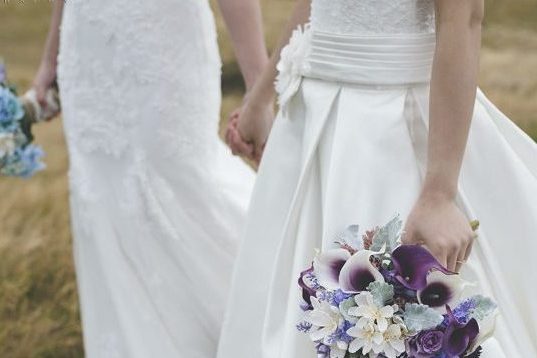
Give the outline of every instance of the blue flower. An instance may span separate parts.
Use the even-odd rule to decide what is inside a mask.
[[[20,102],[16,96],[8,89],[4,87],[0,87],[0,130],[7,131],[14,131],[19,127],[18,122],[23,118],[24,114],[24,110]]]
[[[16,176],[25,178],[29,178],[37,172],[44,169],[45,165],[41,162],[41,158],[45,155],[40,147],[32,145],[27,145],[29,146],[16,148],[13,154],[8,157],[0,170],[1,175]]]

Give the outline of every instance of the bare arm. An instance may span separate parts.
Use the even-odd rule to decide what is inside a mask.
[[[274,100],[275,92],[274,82],[277,75],[276,67],[280,59],[280,54],[283,48],[287,45],[294,30],[299,26],[308,22],[310,14],[310,8],[311,0],[298,0],[294,10],[278,42],[277,46],[273,51],[268,63],[261,75],[258,82],[255,87],[255,91],[256,101],[258,101],[265,104],[270,103]]]
[[[482,20],[484,4],[482,0],[436,0],[437,26],[437,44],[433,67],[430,94],[430,115],[427,169],[421,194],[407,221],[405,243],[418,243],[426,245],[436,257],[450,269],[458,270],[467,259],[470,253],[474,236],[468,220],[456,205],[455,200],[457,193],[459,176],[469,131],[476,95]]]
[[[233,119],[228,127],[227,141],[234,153],[243,154],[257,161],[261,159],[262,152],[274,119],[273,108],[275,93],[274,83],[277,73],[276,67],[279,61],[281,51],[288,43],[294,29],[299,25],[304,24],[309,20],[310,12],[310,0],[298,0],[292,15],[284,30],[276,48],[274,50],[267,65],[247,97],[242,111],[235,122]]]
[[[232,40],[236,55],[247,89],[250,90],[265,66],[268,58],[263,32],[261,12],[259,0],[219,0],[219,4],[224,19],[228,28]]]
[[[63,10],[64,2],[63,0],[56,0],[53,5],[53,9],[48,33],[39,69],[34,80],[33,85],[36,90],[38,100],[42,105],[46,105],[44,98],[46,90],[52,85],[56,77],[57,57],[59,49],[59,33]]]
[[[451,199],[455,197],[462,160],[466,145],[476,94],[481,36],[481,24],[483,13],[483,0],[437,0],[437,44],[433,67],[430,95],[430,123],[427,172],[425,183],[425,190],[432,190]]]

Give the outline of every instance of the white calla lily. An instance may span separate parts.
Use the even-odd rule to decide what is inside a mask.
[[[325,288],[331,290],[335,290],[340,288],[339,283],[339,279],[340,271],[351,255],[346,249],[331,249],[317,255],[315,258],[313,263],[314,271],[317,277],[319,284]]]
[[[367,287],[370,283],[375,281],[384,282],[384,278],[377,268],[371,263],[370,258],[373,255],[379,253],[369,250],[361,250],[350,257],[343,266],[339,276],[339,286],[344,292],[355,293],[365,291]]]
[[[470,284],[464,280],[457,274],[447,275],[440,271],[434,270],[427,275],[427,285],[423,290],[419,290],[417,293],[418,302],[432,308],[444,310],[446,305],[452,305],[459,300],[465,287],[466,287]]]

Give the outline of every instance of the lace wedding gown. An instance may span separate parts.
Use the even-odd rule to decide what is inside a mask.
[[[316,356],[309,337],[294,327],[303,315],[300,309],[301,295],[296,282],[300,272],[311,264],[315,248],[326,249],[332,246],[336,236],[351,224],[360,224],[363,229],[385,224],[398,212],[404,220],[419,195],[426,155],[429,85],[435,44],[434,0],[312,0],[311,26],[303,33],[297,32],[282,55],[278,88],[282,108],[275,122],[258,175],[243,243],[234,275],[232,293],[219,347],[218,358],[307,358]],[[472,255],[462,273],[464,279],[477,283],[477,289],[495,299],[500,309],[495,335],[484,347],[482,358],[537,357],[537,289],[531,276],[537,269],[537,200],[537,145],[497,109],[479,90],[460,181],[459,203],[470,219],[480,219],[481,227]]]
[[[74,251],[81,307],[86,356],[97,358],[140,358],[159,357],[214,358],[231,276],[231,270],[254,178],[253,172],[238,159],[232,157],[218,138],[220,95],[220,66],[214,22],[207,0],[164,0],[157,3],[144,0],[73,0],[65,4],[61,35],[59,73],[65,129],[69,150],[72,223],[74,240]]]

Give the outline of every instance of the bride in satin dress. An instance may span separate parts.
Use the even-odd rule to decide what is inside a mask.
[[[164,0],[156,2],[144,0],[59,0],[54,3],[52,23],[42,63],[34,84],[40,98],[56,76],[57,67],[70,165],[69,174],[72,228],[86,358],[214,358],[234,261],[254,178],[254,172],[238,158],[233,157],[218,136],[221,64],[214,21],[208,0]],[[241,0],[220,0],[220,7],[228,25],[247,88],[251,86],[268,59],[264,45],[259,6],[255,1],[245,5]]]
[[[500,311],[494,335],[484,346],[482,358],[537,357],[537,288],[532,274],[537,271],[537,145],[492,104],[477,87],[478,60],[484,4],[481,0],[300,0],[290,22],[283,51],[278,50],[248,97],[241,116],[228,129],[230,146],[253,158],[261,156],[271,123],[270,110],[274,93],[273,83],[276,76],[280,108],[264,150],[234,277],[232,291],[220,342],[218,358],[314,358],[316,354],[311,340],[294,327],[303,315],[299,307],[302,299],[297,283],[300,271],[310,265],[316,248],[323,250],[333,247],[335,238],[351,223],[370,228],[386,223],[398,212],[406,222],[404,243],[425,245],[440,261],[453,270],[460,270],[463,279],[476,283],[475,289],[495,299]],[[479,237],[475,239],[469,224],[472,219],[480,219]],[[307,22],[311,15],[311,23],[291,36],[292,29]]]

